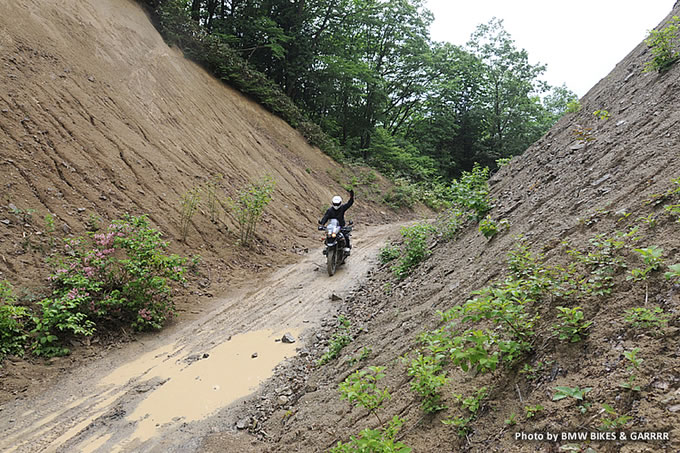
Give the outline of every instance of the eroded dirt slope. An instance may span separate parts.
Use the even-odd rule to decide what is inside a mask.
[[[631,249],[655,246],[663,248],[664,265],[680,263],[680,223],[663,206],[680,203],[680,195],[657,197],[678,186],[671,181],[680,176],[680,64],[663,74],[643,72],[644,63],[652,57],[646,45],[640,44],[581,100],[581,112],[565,116],[544,137],[492,178],[493,218],[509,220],[510,228],[489,242],[473,227],[463,232],[455,241],[434,246],[433,253],[412,276],[398,283],[385,265],[340,309],[353,320],[355,339],[335,361],[312,372],[306,388],[294,397],[298,403],[269,415],[251,408],[250,417],[258,422],[254,432],[264,441],[252,447],[252,451],[324,451],[364,429],[380,426],[375,416],[340,399],[338,384],[354,371],[372,365],[386,366],[384,383],[393,395],[380,414],[382,421],[397,415],[407,420],[397,438],[418,452],[451,451],[515,451],[680,452],[680,348],[680,288],[655,271],[646,282],[629,281],[630,269],[643,266],[639,254]],[[566,266],[573,261],[566,248],[597,253],[597,235],[614,239],[636,227],[636,240],[617,252],[629,268],[616,271],[612,294],[545,298],[535,308],[540,315],[533,352],[514,365],[486,374],[465,373],[450,364],[445,368],[451,381],[440,391],[447,409],[429,416],[420,409],[421,398],[409,388],[413,381],[400,357],[414,352],[419,333],[441,326],[437,312],[465,302],[477,290],[510,274],[505,260],[522,234],[531,252],[544,255],[546,264]],[[515,432],[578,431],[600,433],[604,422],[624,415],[631,418],[624,424],[627,431],[667,431],[670,440],[657,442],[587,441],[534,442],[515,440]],[[580,307],[593,325],[587,338],[577,343],[560,342],[552,332],[559,306]],[[444,419],[470,416],[453,395],[471,396],[484,385],[490,390],[467,434],[459,437],[457,427],[442,424]],[[624,309],[660,307],[669,318],[667,327],[637,330],[624,321]],[[556,386],[591,387],[583,412],[574,398],[552,401]],[[641,391],[635,392],[620,387],[631,376],[631,363],[623,355],[635,349],[644,361],[634,372]],[[229,429],[204,441],[206,451],[226,451],[234,436]],[[595,110],[607,110],[611,116],[607,121],[592,115]],[[367,360],[357,360],[366,347],[370,350]],[[535,416],[529,418],[526,406],[537,407]],[[606,414],[603,404],[608,404],[617,415]],[[589,130],[589,141],[575,133]],[[680,4],[676,4],[671,14],[680,15]],[[326,328],[328,338],[335,330]],[[525,364],[531,371],[521,373]]]
[[[173,49],[167,47],[139,6],[131,0],[60,2],[23,0],[1,3],[0,12],[0,180],[2,184],[0,222],[0,278],[10,278],[15,285],[31,284],[44,257],[31,251],[42,242],[37,232],[45,233],[44,214],[53,213],[58,234],[81,233],[92,214],[108,221],[125,212],[148,215],[178,248],[180,199],[184,193],[221,174],[224,178],[218,191],[224,197],[267,174],[275,178],[277,189],[262,230],[260,245],[279,252],[266,259],[277,262],[296,245],[303,246],[322,207],[337,191],[346,195],[330,175],[338,176],[341,168],[318,150],[310,146],[292,128],[245,97],[216,80]],[[236,268],[234,247],[234,220],[224,214],[216,226],[200,213],[194,217],[186,250],[228,259],[222,265]],[[30,223],[14,214],[12,210],[34,210]],[[357,218],[368,219],[367,203],[357,205]],[[280,243],[286,235],[291,237],[282,255]]]

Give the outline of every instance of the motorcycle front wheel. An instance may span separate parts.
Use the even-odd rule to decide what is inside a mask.
[[[327,254],[327,268],[328,274],[329,276],[333,276],[336,270],[337,265],[336,261],[336,257],[337,249],[335,248],[329,248]]]

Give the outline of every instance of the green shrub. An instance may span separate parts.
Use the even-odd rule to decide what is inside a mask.
[[[392,244],[387,244],[382,248],[380,249],[379,254],[379,259],[382,264],[386,264],[398,258],[401,254],[400,249]]]
[[[635,249],[633,250],[641,256],[646,267],[643,269],[636,268],[631,270],[631,275],[627,278],[638,281],[641,280],[646,280],[649,273],[659,269],[663,264],[662,258],[663,253],[663,249],[655,246],[651,246],[647,248]]]
[[[404,249],[398,263],[392,269],[396,276],[401,279],[409,275],[416,266],[431,254],[431,250],[427,247],[427,241],[429,236],[435,229],[429,224],[420,223],[409,227],[402,227],[401,232],[404,239]]]
[[[450,207],[439,214],[435,222],[435,230],[442,240],[446,241],[453,240],[457,234],[465,224],[465,213],[456,207]]]
[[[678,264],[670,265],[669,267],[669,271],[664,274],[664,276],[667,280],[671,280],[675,282],[676,283],[680,282],[680,263],[676,263]]]
[[[680,29],[680,18],[677,16],[673,16],[667,25],[660,30],[651,30],[645,41],[652,53],[652,60],[645,65],[644,72],[656,71],[660,73],[669,69],[680,58],[680,54],[677,49],[678,39],[679,39],[678,32]]]
[[[96,323],[126,323],[139,330],[160,329],[165,321],[173,315],[174,308],[169,280],[183,281],[185,260],[175,255],[163,255],[168,244],[161,240],[161,233],[149,227],[147,216],[137,217],[126,215],[122,219],[112,222],[105,233],[95,234],[90,238],[66,239],[64,254],[53,260],[54,271],[50,278],[53,294],[39,303],[43,311],[34,319],[36,336],[33,346],[36,355],[59,355],[68,353],[68,349],[59,345],[65,335],[92,335]]]
[[[409,453],[413,450],[401,442],[395,440],[399,430],[405,421],[395,415],[386,428],[380,429],[366,429],[361,431],[358,437],[351,436],[350,442],[344,444],[340,442],[334,447],[330,449],[330,453]]]
[[[351,326],[349,320],[342,315],[338,317],[338,329],[329,342],[328,350],[321,356],[317,362],[318,366],[324,365],[337,357],[342,349],[352,341],[352,337],[350,335],[350,330]]]
[[[422,355],[419,351],[415,358],[411,359],[407,375],[415,377],[411,384],[411,389],[423,397],[422,409],[427,413],[433,413],[447,408],[441,402],[441,396],[438,389],[447,383],[446,371],[442,370],[441,358],[429,355]]]
[[[240,235],[240,245],[247,246],[253,238],[256,225],[258,224],[266,207],[271,200],[275,185],[274,180],[269,177],[265,177],[258,182],[249,185],[239,193],[236,200],[229,198],[227,202],[235,216],[238,223]]]
[[[0,362],[7,355],[11,354],[21,356],[24,351],[24,346],[27,340],[26,323],[29,318],[28,310],[24,307],[15,305],[16,299],[13,293],[13,289],[10,283],[5,280],[0,280]]]
[[[581,109],[581,105],[579,100],[572,100],[567,103],[566,113],[576,113],[580,111]]]
[[[472,219],[479,221],[492,208],[488,198],[489,190],[488,184],[489,168],[482,168],[477,162],[471,172],[463,171],[458,180],[454,180],[450,187],[452,204],[459,207],[464,211],[469,212]]]
[[[642,329],[647,329],[657,331],[666,326],[669,318],[660,307],[655,307],[651,309],[640,307],[635,307],[624,311],[625,315],[624,320],[635,328]]]
[[[553,326],[555,332],[558,336],[560,340],[567,340],[571,342],[579,342],[587,333],[593,322],[584,320],[584,315],[581,307],[570,308],[562,307],[556,307],[560,312],[557,316],[559,323]]]
[[[346,400],[350,403],[364,407],[371,413],[375,415],[381,425],[384,424],[376,412],[383,404],[391,398],[389,391],[386,388],[381,390],[377,389],[377,382],[385,377],[384,371],[385,367],[369,367],[368,370],[358,370],[346,378],[339,386],[339,390],[341,394],[341,399]]]

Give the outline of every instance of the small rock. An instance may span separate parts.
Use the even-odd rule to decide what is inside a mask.
[[[106,201],[107,199],[108,198],[104,195],[100,195],[100,200]]]
[[[281,406],[286,405],[289,401],[288,397],[287,397],[284,395],[280,395],[277,399],[277,403]]]
[[[332,293],[330,297],[331,300],[334,301],[342,301],[342,298],[338,296],[334,293]]]
[[[8,207],[11,211],[17,211],[17,207],[12,203],[10,203],[9,202]]]
[[[591,186],[596,187],[600,185],[612,177],[612,175],[608,173],[609,174],[607,174],[595,181],[591,183]]]
[[[256,358],[258,357],[258,353],[257,352],[253,352],[255,353],[252,353],[251,358]]]
[[[249,425],[249,418],[244,418],[238,421],[237,420],[236,427],[237,429],[242,430],[246,429]]]
[[[290,344],[295,343],[296,340],[295,339],[290,333],[286,333],[281,339],[282,342]]]
[[[77,212],[80,213],[84,212],[85,210],[86,212],[86,208],[79,207],[81,208],[77,208]]]
[[[71,230],[70,226],[68,224],[64,223],[62,226],[62,229],[65,234],[70,234]]]
[[[95,78],[93,76],[89,76],[88,79],[88,81],[93,82],[95,82]]]
[[[2,223],[6,225],[9,225],[11,223],[10,220],[6,219],[2,219],[4,220],[0,220],[0,223]]]
[[[680,411],[680,404],[676,404],[678,405],[675,405],[668,407],[668,410],[671,412],[676,412]]]

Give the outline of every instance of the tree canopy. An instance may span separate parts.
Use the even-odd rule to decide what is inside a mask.
[[[390,174],[415,180],[448,179],[473,168],[474,163],[494,166],[496,159],[519,154],[544,133],[565,112],[567,103],[577,98],[566,86],[550,87],[541,78],[546,66],[530,63],[526,50],[518,49],[498,18],[479,25],[467,44],[460,46],[431,40],[428,31],[433,18],[422,0],[145,0],[167,17],[170,10],[198,26],[201,32],[234,50],[250,65],[276,83],[304,114],[319,125],[340,146],[347,157],[364,161]]]

